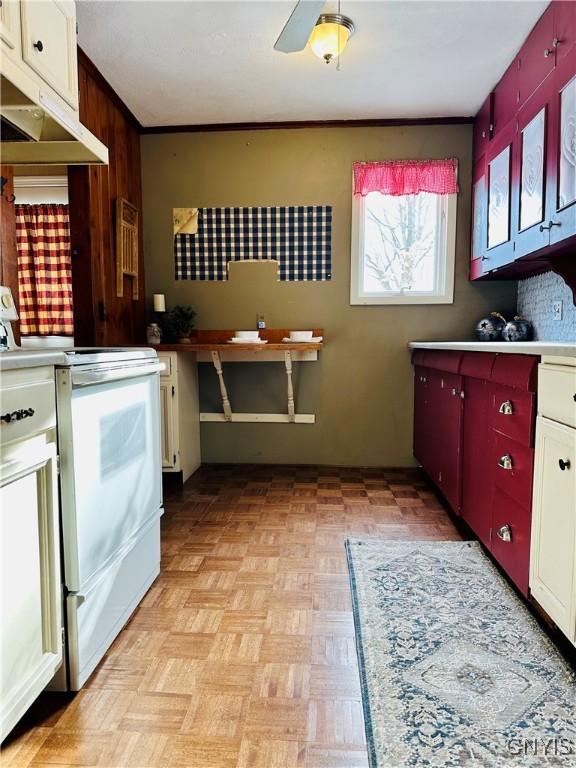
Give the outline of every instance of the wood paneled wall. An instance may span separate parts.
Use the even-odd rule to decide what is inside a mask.
[[[73,284],[75,315],[75,340],[78,345],[118,345],[143,343],[145,339],[145,301],[142,235],[142,210],[139,124],[86,56],[79,50],[79,65],[80,121],[108,147],[110,157],[109,166],[87,166],[69,167],[69,186]],[[124,277],[124,297],[116,298],[115,204],[118,197],[124,197],[140,210],[139,255],[139,299],[133,301],[130,278]]]

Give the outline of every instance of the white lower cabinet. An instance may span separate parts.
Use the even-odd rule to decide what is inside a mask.
[[[19,370],[14,377],[3,374],[2,389],[2,417],[21,409],[5,405],[18,399],[20,408],[31,414],[8,422],[3,418],[1,427],[2,451],[0,469],[0,741],[7,735],[49,682],[62,662],[61,592],[56,447],[53,426],[55,419],[54,384],[52,370],[51,409],[42,397],[46,395],[46,382],[35,381],[27,388]]]
[[[196,354],[192,352],[170,353],[158,352],[158,358],[166,366],[160,377],[160,386],[162,429],[162,466],[164,472],[175,473],[182,473],[182,482],[186,481],[201,464],[198,382]]]
[[[537,420],[531,551],[530,589],[534,598],[572,643],[576,645],[576,429],[569,425],[573,420],[572,409],[576,407],[576,369],[568,366],[557,366],[555,382],[562,376],[567,377],[562,382],[564,389],[571,391],[571,397],[566,399],[566,411],[558,410],[558,400],[550,397],[545,386],[550,382],[551,366],[540,366],[540,384],[544,391],[539,388],[540,412]],[[566,424],[547,417],[547,403],[553,403],[554,409],[551,415],[561,418]]]

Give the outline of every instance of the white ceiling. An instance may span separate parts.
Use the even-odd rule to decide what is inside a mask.
[[[341,72],[317,59],[309,49],[295,55],[276,52],[272,47],[295,3],[291,0],[79,0],[78,5],[79,43],[144,126],[222,123],[466,116],[475,114],[491,87],[497,82],[548,3],[537,0],[451,0],[342,0],[342,11],[352,18],[357,28],[341,60]],[[327,9],[334,10],[334,2],[326,2]]]

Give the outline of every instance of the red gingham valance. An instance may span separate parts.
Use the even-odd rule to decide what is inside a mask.
[[[398,196],[403,195],[414,195],[424,191],[441,195],[458,193],[459,189],[457,181],[457,160],[452,158],[437,160],[403,160],[372,162],[357,162],[353,164],[354,182],[354,195],[364,196],[372,192],[379,192],[383,194]]]
[[[18,256],[19,308],[21,334],[26,335],[73,335],[73,315],[70,240],[68,206],[56,204],[16,205],[16,231]]]

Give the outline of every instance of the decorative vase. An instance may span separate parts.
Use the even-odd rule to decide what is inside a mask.
[[[476,335],[477,339],[484,342],[497,341],[502,340],[502,334],[507,322],[503,315],[497,312],[492,312],[489,316],[480,320],[476,327]]]
[[[519,342],[528,341],[532,338],[533,330],[532,324],[528,321],[520,316],[515,316],[512,320],[507,323],[502,334],[505,341],[512,342]]]
[[[179,339],[179,343],[182,344],[190,344],[191,342],[191,340],[189,336],[181,336]]]

